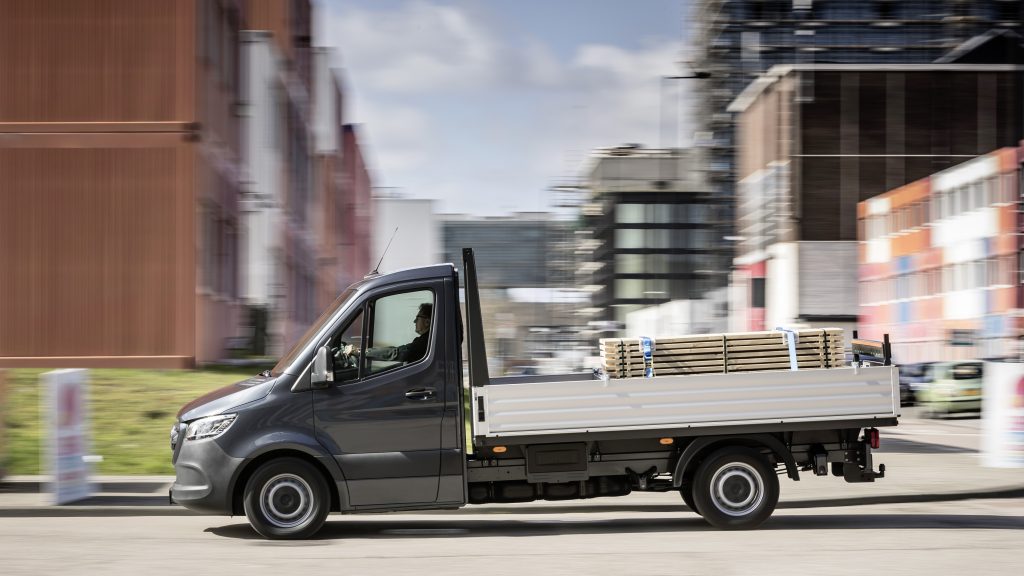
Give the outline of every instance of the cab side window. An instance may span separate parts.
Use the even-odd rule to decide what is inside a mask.
[[[372,375],[392,370],[418,362],[428,355],[433,324],[433,310],[435,299],[432,290],[416,290],[382,297],[371,303],[368,309],[370,313],[367,329],[367,340],[362,351],[364,375]]]

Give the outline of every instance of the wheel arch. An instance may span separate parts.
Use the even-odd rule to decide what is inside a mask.
[[[785,464],[788,476],[794,480],[799,480],[799,473],[795,459],[783,443],[777,438],[769,434],[749,434],[745,435],[715,436],[697,438],[685,448],[677,461],[673,475],[673,486],[677,488],[681,487],[684,480],[695,471],[697,466],[702,459],[714,451],[727,446],[742,446],[754,448],[766,448],[770,450]]]
[[[252,457],[236,472],[235,477],[232,481],[230,493],[232,515],[245,515],[243,501],[245,488],[252,475],[265,463],[280,458],[290,457],[302,460],[310,464],[321,473],[328,485],[331,498],[330,511],[343,511],[347,506],[347,494],[340,488],[344,483],[344,479],[332,473],[322,460],[322,455],[314,453],[301,446],[274,447]]]

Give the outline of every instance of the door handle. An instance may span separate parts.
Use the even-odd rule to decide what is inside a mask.
[[[408,390],[404,395],[408,399],[421,401],[426,400],[433,399],[435,395],[435,388],[417,388]]]

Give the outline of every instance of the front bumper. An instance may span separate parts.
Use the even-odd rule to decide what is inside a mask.
[[[184,443],[177,449],[174,463],[175,479],[170,492],[172,501],[194,511],[210,514],[227,515],[232,514],[231,480],[245,460],[229,456],[217,443],[216,440],[180,440]]]

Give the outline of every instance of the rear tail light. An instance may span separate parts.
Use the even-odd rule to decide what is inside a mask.
[[[870,445],[872,449],[878,449],[880,446],[880,435],[879,430],[874,428],[870,428],[865,430],[865,439]]]

